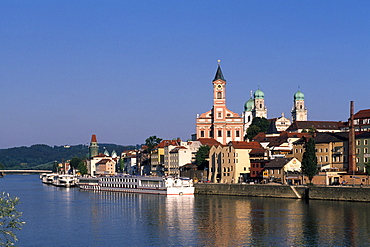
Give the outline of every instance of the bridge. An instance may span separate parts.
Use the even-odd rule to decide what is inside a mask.
[[[0,176],[2,176],[7,173],[52,173],[52,170],[0,170]]]

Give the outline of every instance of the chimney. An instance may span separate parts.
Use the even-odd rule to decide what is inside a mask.
[[[356,164],[355,145],[355,135],[354,116],[354,101],[350,101],[350,117],[348,123],[349,121],[349,155],[348,172],[350,172],[352,173],[356,171]]]

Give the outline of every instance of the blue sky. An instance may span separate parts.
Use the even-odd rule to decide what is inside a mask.
[[[356,111],[370,108],[369,96],[370,88],[370,1],[278,1],[164,1],[92,1],[0,1],[0,10],[0,148],[4,148],[42,143],[50,145],[64,145],[85,144],[89,142],[92,134],[96,134],[99,142],[122,144],[142,144],[148,136],[155,135],[165,139],[181,138],[187,140],[195,131],[195,116],[212,108],[212,80],[216,72],[218,58],[227,83],[227,105],[229,109],[240,114],[252,90],[260,89],[264,92],[269,118],[279,117],[283,111],[289,117],[293,102],[293,95],[299,88],[304,93],[309,120],[322,120],[345,121],[349,115],[349,102],[354,99]]]

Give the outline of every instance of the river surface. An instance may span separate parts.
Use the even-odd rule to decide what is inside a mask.
[[[19,239],[16,246],[370,246],[370,203],[326,201],[306,201],[295,199],[285,199],[221,196],[208,196],[202,195],[165,197],[167,196],[123,193],[81,191],[76,188],[61,188],[42,184],[37,175],[8,175],[0,179],[0,192],[5,191],[20,198],[21,202],[16,208],[23,213],[21,220],[26,222],[21,231],[15,231]]]

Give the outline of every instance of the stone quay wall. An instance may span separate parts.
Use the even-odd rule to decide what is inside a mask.
[[[259,185],[241,184],[224,184],[202,183],[197,183],[195,186],[195,194],[220,195],[245,196],[260,197],[290,198],[301,199],[331,200],[349,201],[370,202],[370,187],[335,186],[299,186],[277,185],[265,185],[257,184]]]

